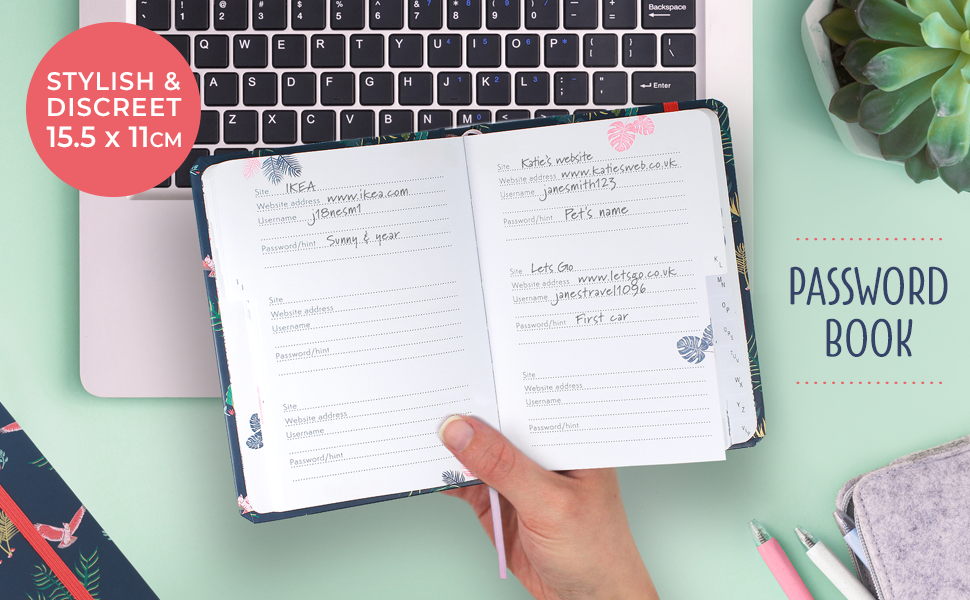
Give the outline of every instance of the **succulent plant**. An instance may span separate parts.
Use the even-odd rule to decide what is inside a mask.
[[[846,48],[842,65],[854,80],[836,93],[829,107],[830,112],[846,122],[856,122],[878,136],[880,150],[887,160],[905,162],[906,173],[917,183],[939,177],[957,192],[970,191],[970,34],[970,0],[838,0],[839,7],[822,20],[822,27],[833,42]]]

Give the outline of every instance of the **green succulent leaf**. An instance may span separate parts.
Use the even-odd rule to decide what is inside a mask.
[[[968,66],[968,58],[965,54],[959,59],[941,79],[937,81],[932,90],[932,97],[936,110],[936,114],[942,117],[964,115],[968,107],[968,94],[970,94],[970,86],[964,78],[962,72]]]
[[[924,18],[926,18],[937,12],[945,22],[951,27],[956,30],[965,30],[966,26],[962,12],[958,12],[950,0],[906,0],[906,4],[910,11]]]
[[[936,48],[942,48],[956,50],[961,50],[961,45],[960,40],[962,33],[945,22],[939,13],[933,13],[924,20],[921,25],[921,29],[924,40],[929,47]]]
[[[922,18],[894,0],[862,0],[856,9],[857,19],[862,30],[872,38],[887,41],[894,41],[915,46],[925,45],[920,27]]]
[[[826,35],[836,43],[842,46],[847,46],[853,38],[862,35],[862,31],[856,19],[854,12],[847,8],[839,8],[824,17],[820,23]]]
[[[864,71],[866,65],[879,53],[890,48],[897,47],[899,43],[874,40],[870,38],[865,37],[853,41],[847,49],[842,65],[856,81],[865,84],[871,84],[871,81],[865,76]]]
[[[843,87],[834,94],[829,106],[829,111],[838,118],[849,123],[854,123],[859,121],[859,113],[862,100],[868,93],[874,90],[873,86],[863,85],[858,82],[853,82]]]
[[[951,166],[961,162],[965,159],[970,148],[970,123],[964,114],[950,117],[942,117],[937,115],[933,117],[928,129],[927,138],[928,157],[932,162],[940,167]]]
[[[945,69],[918,80],[898,90],[890,92],[876,90],[866,96],[860,106],[860,123],[862,127],[876,134],[885,134],[895,128],[918,107],[931,97],[932,87],[945,73]]]
[[[900,47],[887,49],[876,55],[867,65],[864,70],[864,75],[875,85],[884,91],[895,91],[915,81],[940,70],[952,66],[960,55],[958,51],[925,47]]]
[[[927,100],[915,110],[894,129],[878,138],[880,151],[887,160],[903,161],[909,159],[926,146],[928,128],[935,114],[933,101]]]
[[[939,168],[938,171],[940,176],[945,183],[954,190],[958,192],[963,192],[970,191],[970,157],[957,164]]]
[[[905,169],[907,174],[914,182],[919,183],[930,180],[936,179],[939,175],[938,168],[927,160],[927,154],[925,148],[919,151],[905,162]]]

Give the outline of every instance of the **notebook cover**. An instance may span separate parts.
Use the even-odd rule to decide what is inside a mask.
[[[59,547],[63,542],[40,540],[51,548],[96,600],[158,600],[156,596],[91,514],[85,510],[78,515],[82,504],[4,407],[0,404],[0,485],[35,527],[45,525],[62,529],[65,522],[74,528],[70,536],[76,538],[65,547]],[[0,511],[0,597],[37,600],[70,600],[71,596],[4,511]],[[52,530],[42,527],[40,533],[52,534]]]
[[[450,481],[443,481],[443,487],[419,490],[276,513],[255,513],[248,504],[239,439],[236,422],[237,416],[233,403],[214,276],[210,262],[211,250],[202,191],[201,173],[211,166],[225,161],[248,157],[264,157],[305,152],[459,136],[472,128],[487,133],[629,117],[682,110],[709,109],[717,115],[720,124],[734,237],[738,280],[742,300],[752,385],[757,416],[757,430],[749,440],[733,445],[730,449],[753,447],[765,436],[765,418],[760,370],[745,255],[739,204],[739,197],[727,106],[716,100],[708,99],[528,120],[476,125],[451,129],[443,129],[399,135],[337,141],[275,149],[260,149],[249,152],[201,157],[190,171],[190,175],[198,228],[202,261],[224,401],[224,409],[238,503],[241,515],[255,523],[310,514],[444,490],[467,485],[476,485],[479,481],[456,484]],[[240,415],[249,422],[254,435],[246,441],[261,437],[258,415]]]

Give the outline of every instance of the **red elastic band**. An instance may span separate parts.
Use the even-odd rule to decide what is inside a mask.
[[[0,488],[0,507],[8,516],[21,534],[39,555],[47,566],[51,569],[58,579],[76,600],[94,600],[90,594],[70,569],[57,554],[48,541],[39,534],[32,523],[1,485]]]
[[[664,112],[674,112],[679,111],[679,106],[677,102],[663,102]]]

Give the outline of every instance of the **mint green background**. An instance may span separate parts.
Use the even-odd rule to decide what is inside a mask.
[[[852,157],[840,144],[816,92],[801,45],[798,21],[810,0],[755,0],[756,215],[754,295],[769,435],[756,449],[731,452],[724,463],[622,469],[623,497],[640,551],[664,599],[784,598],[755,551],[746,523],[756,516],[779,538],[816,598],[841,598],[802,553],[791,528],[804,525],[847,558],[831,517],[836,491],[846,480],[907,453],[970,433],[970,406],[963,391],[967,348],[965,234],[970,196],[958,197],[940,182],[912,185],[899,166]],[[77,193],[51,175],[30,144],[24,117],[28,80],[45,51],[77,25],[77,0],[5,2],[0,31],[0,182],[0,399],[162,598],[417,598],[421,597],[528,598],[516,581],[499,582],[494,553],[469,510],[455,499],[433,495],[255,526],[237,516],[221,407],[217,399],[101,399],[86,394],[79,381]],[[943,267],[949,278],[948,300],[938,307],[810,307],[788,304],[789,268],[900,266]],[[914,319],[913,358],[825,358],[825,318]],[[794,381],[943,380],[944,386],[803,386]],[[944,237],[944,242],[795,242],[803,237]],[[103,268],[123,272],[139,268],[121,256]]]

